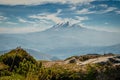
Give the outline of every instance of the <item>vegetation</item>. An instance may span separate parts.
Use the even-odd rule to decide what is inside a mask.
[[[120,65],[112,65],[104,64],[106,65],[94,64],[90,64],[82,66],[81,66],[74,64],[66,64],[58,65],[60,64],[55,64],[49,67],[46,67],[44,63],[47,63],[47,61],[37,61],[24,50],[20,48],[17,48],[5,54],[0,56],[0,80],[120,80]],[[89,59],[85,57],[85,61],[87,59]],[[83,60],[83,59],[84,58],[80,59]]]

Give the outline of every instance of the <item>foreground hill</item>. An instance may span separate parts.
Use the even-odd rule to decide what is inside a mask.
[[[107,65],[120,65],[120,55],[116,54],[108,53],[110,54],[99,55],[101,54],[90,54],[78,56],[73,56],[68,58],[64,60],[50,61],[44,63],[44,64],[46,67],[50,67],[56,65],[56,64],[61,65],[68,64],[72,64],[80,66],[85,66],[91,64]]]
[[[112,53],[108,54],[101,55],[97,54],[92,54],[80,56],[73,56],[69,58],[68,57],[65,61],[66,64],[72,63],[76,63],[74,64],[80,65],[93,64],[103,64],[101,65],[106,64],[119,65],[120,65],[120,55],[110,54]]]
[[[37,63],[35,59],[23,49],[18,47],[18,48],[12,50],[7,53],[5,53],[5,54],[0,56],[0,62],[4,63],[4,64],[9,66],[12,71],[15,67],[19,67],[19,64],[24,61],[28,61],[34,64]]]
[[[71,80],[120,80],[120,76],[119,78],[120,72],[120,55],[111,54],[111,53],[109,54],[100,55],[98,54],[91,54],[79,56],[73,56],[68,58],[63,61],[53,61],[43,62],[43,66],[47,67],[45,68],[50,68],[55,69],[59,71],[59,70],[63,70],[67,73],[67,71],[73,71],[71,72],[73,73],[69,72],[69,74],[68,73],[66,77],[66,75],[63,75],[67,78],[66,79]],[[68,77],[68,74],[70,78],[71,75],[72,79],[68,78],[67,77]],[[59,79],[62,80],[66,80],[64,79]]]
[[[23,80],[25,75],[26,77],[28,72],[39,68],[36,68],[39,66],[37,61],[25,50],[19,47],[15,48],[17,49],[12,49],[12,50],[8,52],[3,54],[3,55],[0,56],[0,80],[5,80],[18,79]],[[24,75],[24,76],[20,76],[23,75]],[[13,75],[14,73],[14,77]]]
[[[92,55],[75,56],[65,59],[67,60],[57,61],[36,61],[28,52],[21,48],[16,48],[5,54],[0,56],[0,80],[13,80],[11,79],[20,80],[120,80],[120,56],[118,55],[111,54],[101,55],[96,54]]]

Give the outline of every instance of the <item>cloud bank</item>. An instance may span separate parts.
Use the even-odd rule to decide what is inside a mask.
[[[94,1],[92,0],[0,0],[0,4],[7,5],[36,5],[48,3],[60,3],[65,4],[66,3],[73,4],[84,3],[88,3]]]

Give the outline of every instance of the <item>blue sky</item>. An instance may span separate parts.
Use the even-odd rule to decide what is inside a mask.
[[[21,1],[15,0],[0,0],[0,33],[21,33],[32,32],[41,31],[49,28],[58,23],[60,23],[68,21],[72,24],[78,24],[84,27],[99,30],[114,32],[120,32],[120,1],[116,0],[108,0],[104,1],[96,0],[19,0]]]

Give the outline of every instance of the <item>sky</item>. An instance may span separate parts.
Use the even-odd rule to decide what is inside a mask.
[[[78,24],[82,26],[83,27],[99,30],[105,31],[116,32],[120,32],[120,1],[118,0],[0,0],[0,33],[24,33],[41,31],[45,30],[51,27],[56,24],[61,23],[67,22],[68,21],[72,24]]]

